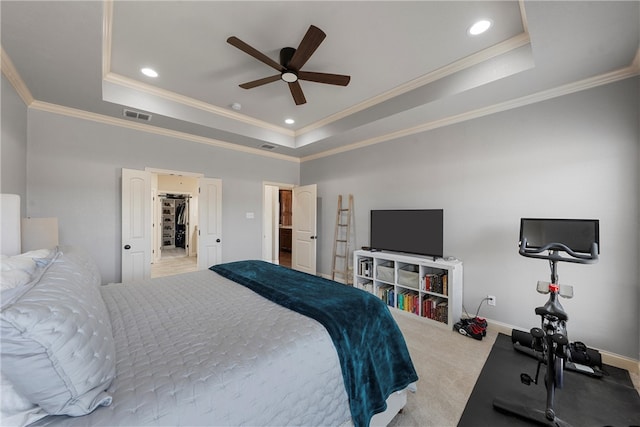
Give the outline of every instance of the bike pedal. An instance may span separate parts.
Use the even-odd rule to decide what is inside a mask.
[[[520,379],[522,383],[528,386],[531,384],[532,380],[532,379],[529,375],[525,373],[521,373],[520,375]]]
[[[552,340],[556,343],[561,346],[565,346],[569,343],[568,339],[565,335],[558,333],[552,335]]]

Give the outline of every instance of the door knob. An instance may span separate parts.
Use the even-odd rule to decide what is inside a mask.
[[[222,241],[220,239],[216,239],[216,242],[219,243]]]
[[[128,244],[124,246],[125,251],[126,250],[128,250],[132,247]]]

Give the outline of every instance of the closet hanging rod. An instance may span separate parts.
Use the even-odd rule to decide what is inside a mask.
[[[185,199],[193,197],[191,195],[183,194],[172,194],[168,193],[166,194],[158,194],[158,197],[161,197],[175,199]]]

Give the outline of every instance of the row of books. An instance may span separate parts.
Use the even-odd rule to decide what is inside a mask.
[[[395,306],[395,295],[394,288],[391,286],[382,286],[378,288],[377,295],[379,298],[387,304],[391,306]]]
[[[389,286],[387,287],[380,287],[378,290],[378,297],[382,299],[386,304],[408,312],[441,322],[448,323],[448,302],[446,298],[432,296],[425,298],[420,303],[420,298],[418,294],[408,291],[395,292],[393,287]]]
[[[426,317],[444,323],[448,323],[448,301],[443,298],[431,296],[432,297],[425,298],[422,303],[422,317]]]
[[[448,295],[448,277],[446,273],[438,273],[436,274],[429,274],[425,275],[422,285],[423,285],[423,291],[438,293],[444,295]]]
[[[406,291],[398,292],[397,299],[397,308],[414,314],[419,314],[420,300],[418,294]]]

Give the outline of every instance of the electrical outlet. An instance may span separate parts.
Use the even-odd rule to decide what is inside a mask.
[[[492,295],[487,295],[488,303],[488,305],[492,306],[496,306],[496,297]]]

